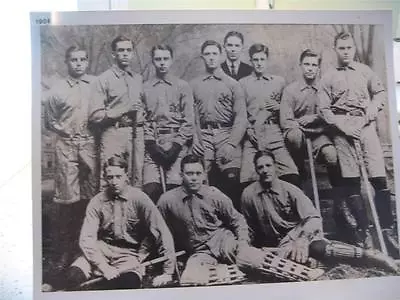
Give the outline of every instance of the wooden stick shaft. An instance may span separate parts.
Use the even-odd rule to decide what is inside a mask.
[[[131,173],[132,171],[131,177],[131,185],[134,186],[135,186],[136,182],[135,183],[136,175],[136,151],[135,142],[136,138],[137,122],[137,111],[135,110],[131,119],[132,123],[132,131],[131,136],[132,140],[131,145],[132,143],[131,156]]]
[[[320,202],[318,190],[316,175],[315,170],[314,160],[312,151],[312,147],[311,140],[308,138],[306,138],[306,142],[308,157],[309,158],[310,170],[312,182],[313,193],[315,205],[317,210],[321,213],[320,206]]]
[[[159,165],[160,181],[162,188],[163,193],[165,193],[167,191],[166,184],[166,180],[165,173],[164,169],[162,165]],[[153,122],[153,127],[156,141],[156,143],[158,139],[157,128],[157,123],[155,122]]]
[[[378,239],[380,246],[382,252],[386,255],[388,254],[385,242],[383,236],[382,231],[376,209],[375,204],[369,184],[369,181],[367,172],[362,152],[361,145],[359,140],[354,140],[354,142],[357,158],[359,162],[361,173],[362,178],[365,184],[367,195],[368,201],[371,208],[372,215],[376,230],[377,231]]]
[[[145,267],[156,264],[162,262],[166,261],[168,258],[167,256],[164,256],[142,263],[142,266]],[[102,277],[97,277],[86,281],[80,284],[79,287],[80,288],[94,284],[104,279],[104,277],[100,276]],[[175,253],[175,257],[177,257],[181,256],[185,254],[185,251],[180,251]],[[127,272],[128,270],[125,271],[125,272],[121,272],[123,273]]]
[[[160,180],[163,192],[164,194],[167,190],[166,183],[165,172],[163,166],[160,165],[159,167],[160,175]]]

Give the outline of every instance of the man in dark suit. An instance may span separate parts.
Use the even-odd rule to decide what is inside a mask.
[[[253,70],[251,66],[245,63],[240,61],[240,57],[242,50],[244,42],[244,38],[242,33],[235,31],[231,31],[226,34],[224,41],[224,46],[226,53],[226,61],[221,64],[221,66],[224,72],[236,80],[238,80],[251,74]]]

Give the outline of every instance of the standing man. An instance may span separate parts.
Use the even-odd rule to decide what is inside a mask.
[[[273,152],[276,158],[279,177],[284,180],[296,185],[300,184],[297,168],[285,145],[279,122],[279,111],[282,92],[285,85],[285,81],[281,76],[272,75],[267,73],[267,63],[269,52],[269,48],[262,44],[253,44],[249,49],[250,60],[255,71],[250,75],[240,80],[240,84],[244,87],[247,110],[248,125],[247,132],[243,147],[243,155],[241,173],[241,182],[243,188],[258,179],[252,161],[257,150],[267,149]]]
[[[156,204],[163,191],[162,182],[164,181],[167,190],[175,187],[181,184],[180,167],[180,161],[188,150],[188,144],[192,142],[194,117],[193,114],[193,98],[192,91],[188,83],[170,74],[169,70],[173,60],[173,50],[167,45],[157,45],[152,48],[151,53],[152,61],[156,71],[155,76],[144,83],[144,98],[146,118],[145,125],[145,145],[146,151],[144,165],[144,176],[143,189]]]
[[[235,207],[238,205],[240,198],[240,184],[239,180],[241,157],[241,142],[246,129],[246,111],[243,91],[239,83],[227,75],[221,70],[219,62],[221,57],[221,45],[215,41],[209,40],[202,44],[201,49],[202,57],[204,61],[207,73],[195,79],[191,83],[193,90],[195,115],[196,117],[197,133],[194,139],[193,152],[199,155],[204,156],[206,171],[209,172],[213,169],[221,173],[220,176],[210,176],[210,184],[217,186],[233,200]]]
[[[231,31],[226,34],[224,41],[224,48],[226,52],[226,60],[220,65],[225,73],[230,76],[236,80],[238,80],[251,74],[253,70],[251,66],[241,61],[240,58],[244,43],[244,38],[242,33],[235,31]]]
[[[111,156],[104,164],[104,177],[107,183],[105,190],[96,195],[89,203],[80,236],[80,244],[83,254],[60,277],[54,277],[51,283],[53,289],[65,288],[71,290],[94,275],[105,277],[99,285],[102,289],[126,289],[139,288],[144,271],[141,264],[148,254],[147,249],[149,241],[153,241],[159,254],[167,257],[163,269],[163,274],[156,276],[153,280],[153,286],[161,286],[171,282],[175,267],[174,249],[172,236],[165,222],[157,208],[145,193],[129,185],[128,178],[128,161],[125,154]],[[46,290],[52,290],[48,285]]]
[[[348,230],[354,229],[354,218],[345,201],[342,193],[343,189],[340,185],[341,176],[337,161],[337,155],[336,150],[327,134],[329,134],[327,125],[318,113],[317,109],[318,97],[318,92],[320,89],[320,84],[317,78],[320,71],[321,57],[314,51],[307,49],[302,52],[300,56],[300,67],[303,75],[301,79],[290,84],[284,89],[280,109],[280,123],[284,133],[285,141],[289,151],[302,175],[305,177],[304,163],[306,156],[306,138],[310,139],[313,150],[313,155],[327,166],[329,180],[333,188],[332,194],[334,198],[336,228],[341,232],[338,232],[338,238],[345,241],[351,242],[351,238],[345,236]]]
[[[369,230],[369,222],[364,202],[361,196],[360,171],[354,143],[360,143],[370,181],[375,191],[375,201],[378,215],[383,230],[383,234],[389,253],[398,256],[399,252],[398,244],[394,237],[393,227],[394,217],[392,213],[390,191],[387,186],[384,158],[376,127],[376,120],[379,112],[382,108],[386,99],[386,93],[383,84],[376,74],[366,65],[353,61],[356,50],[354,40],[349,32],[341,32],[335,37],[334,46],[338,60],[338,66],[327,72],[321,80],[322,87],[319,93],[321,114],[324,120],[336,130],[333,140],[337,151],[339,163],[342,175],[346,201],[357,222],[358,228],[355,242],[367,248],[372,246]]]
[[[133,72],[130,67],[133,56],[133,42],[128,38],[124,36],[118,36],[111,42],[112,55],[115,63],[107,70],[98,77],[97,84],[92,95],[93,100],[96,104],[92,111],[90,119],[93,123],[93,127],[97,127],[101,134],[101,145],[100,156],[103,163],[110,157],[117,153],[127,152],[130,156],[129,161],[135,161],[129,165],[129,177],[131,182],[137,187],[141,187],[142,183],[143,164],[144,156],[144,112],[142,100],[142,76]],[[102,186],[105,183],[103,177]]]
[[[53,219],[57,222],[54,227],[55,231],[53,240],[60,264],[56,267],[61,268],[70,263],[73,257],[79,250],[78,243],[79,231],[82,224],[85,209],[88,202],[97,192],[98,187],[96,165],[96,154],[94,138],[92,133],[88,128],[88,116],[91,104],[89,100],[94,77],[86,74],[88,66],[88,55],[85,48],[78,46],[71,46],[66,50],[65,61],[68,71],[68,76],[55,84],[49,92],[49,96],[45,103],[45,121],[48,129],[55,133],[57,138],[55,148],[56,167],[55,182],[55,192],[53,200],[56,204],[56,215]]]
[[[306,263],[309,256],[325,262],[340,261],[354,264],[359,263],[369,264],[381,267],[392,272],[397,272],[398,268],[394,260],[381,253],[346,244],[328,240],[323,237],[321,217],[309,198],[297,187],[278,178],[276,173],[275,156],[271,151],[266,150],[257,152],[254,158],[255,167],[260,179],[246,188],[243,193],[241,202],[242,210],[250,229],[251,244],[256,247],[279,247],[279,255],[301,263]]]

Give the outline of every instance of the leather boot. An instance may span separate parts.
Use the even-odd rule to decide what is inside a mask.
[[[350,210],[347,204],[345,195],[342,187],[336,187],[332,189],[332,196],[334,201],[333,206],[333,216],[336,226],[336,238],[341,241],[346,242],[352,243],[356,240],[357,230],[357,222]]]
[[[392,213],[391,202],[390,190],[389,189],[385,189],[383,190],[376,190],[374,200],[381,227],[385,229],[387,228],[391,228],[394,222],[394,217]]]
[[[399,267],[394,260],[390,257],[386,255],[381,252],[374,250],[364,250],[363,257],[365,260],[365,262],[368,266],[379,267],[387,271],[397,273],[399,272]]]
[[[334,259],[337,260],[354,265],[372,267],[378,267],[390,272],[398,273],[398,267],[396,263],[393,259],[386,255],[381,252],[373,250],[366,250],[356,246],[350,245],[335,241],[331,241],[325,248],[325,258],[331,261]]]
[[[380,223],[382,230],[383,236],[389,255],[395,258],[400,258],[400,252],[398,239],[396,231],[393,227],[394,222],[395,224],[394,216],[392,212],[390,191],[388,188],[383,190],[377,190],[375,194],[375,203]]]
[[[400,259],[400,250],[398,238],[396,232],[397,231],[393,228],[385,228],[387,229],[382,229],[383,238],[387,248],[388,254],[392,257],[396,259]]]
[[[369,220],[367,214],[367,212],[364,201],[360,195],[352,195],[347,198],[347,203],[357,223],[357,231],[355,243],[356,245],[365,249],[369,249],[373,248],[373,244],[371,235],[369,229]]]

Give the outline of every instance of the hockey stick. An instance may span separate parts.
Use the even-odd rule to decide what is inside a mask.
[[[309,158],[310,170],[312,182],[313,193],[314,199],[314,203],[319,213],[321,213],[320,206],[320,202],[318,190],[317,181],[315,171],[314,159],[313,157],[311,140],[308,138],[306,138],[306,143],[308,156]]]
[[[136,158],[135,140],[136,140],[137,120],[137,110],[133,110],[135,111],[132,111],[131,119],[132,123],[132,131],[131,136],[132,140],[131,159],[131,168],[132,172],[131,183],[132,186],[135,186],[136,164],[135,158]]]
[[[152,260],[142,263],[141,266],[145,268],[145,267],[166,261],[169,258],[166,256],[161,256],[163,257],[156,258]],[[86,281],[82,283],[77,287],[79,288],[83,288],[88,286],[99,282],[103,280],[105,278],[102,276],[100,277],[96,277],[92,279]],[[183,255],[186,253],[183,249],[182,251],[177,252],[173,255],[176,257],[178,257]],[[122,274],[131,271],[131,268],[130,270],[126,270],[120,273]]]
[[[167,191],[166,184],[165,171],[162,165],[159,165],[160,178],[160,182],[162,187],[163,194],[164,193]],[[155,138],[156,142],[158,140],[157,127],[157,123],[155,122],[153,122],[153,126]]]
[[[386,255],[388,255],[387,249],[384,240],[382,232],[374,201],[369,185],[369,181],[367,172],[362,152],[361,145],[359,140],[354,140],[354,142],[356,153],[357,158],[359,162],[360,169],[362,178],[365,184],[366,188],[367,196],[368,200],[371,210],[373,219],[377,233],[378,239],[380,246],[382,252]]]

